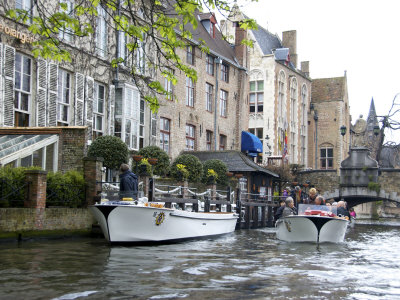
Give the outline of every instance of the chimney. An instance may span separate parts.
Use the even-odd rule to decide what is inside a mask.
[[[295,67],[296,69],[297,67],[297,34],[296,30],[292,30],[290,31],[286,31],[282,33],[282,46],[285,48],[289,48],[290,58],[291,61]]]
[[[310,77],[309,65],[309,61],[305,61],[301,62],[301,72],[303,72],[305,76]]]
[[[247,39],[247,31],[241,28],[240,27],[239,22],[234,22],[235,30],[235,55],[240,65],[246,68],[248,68],[247,45],[242,45],[241,42],[245,39]]]

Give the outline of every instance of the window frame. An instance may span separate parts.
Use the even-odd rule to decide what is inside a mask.
[[[334,148],[331,146],[322,146],[324,147],[320,147],[319,151],[320,155],[320,169],[333,169],[334,159]],[[329,152],[330,150],[331,152],[332,156],[328,156]],[[323,151],[325,151],[325,156],[323,156]],[[331,163],[331,166],[329,166],[329,163]]]
[[[212,149],[213,133],[212,131],[208,130],[206,130],[206,149],[207,151],[211,151]]]
[[[213,103],[214,87],[213,85],[206,82],[206,90],[205,94],[206,98],[206,111],[211,112],[213,112]]]
[[[187,45],[186,50],[186,62],[191,65],[194,65],[194,46],[192,45]]]
[[[264,95],[264,80],[253,80],[248,84],[250,84],[249,103],[249,113],[263,113]],[[251,87],[253,83],[254,85],[254,90],[251,90]],[[262,88],[260,89],[259,85],[262,85]]]
[[[221,80],[227,83],[229,83],[229,65],[225,64],[226,63],[222,63],[221,66]]]
[[[226,150],[227,142],[227,136],[223,134],[220,134],[219,139],[219,151],[222,151]]]
[[[106,92],[106,86],[103,84],[96,82],[95,81],[94,87],[93,108],[93,133],[94,131],[96,137],[99,136],[103,135],[105,131],[105,114]],[[97,127],[98,121],[97,123],[98,117],[101,121],[101,129],[97,129]],[[100,91],[101,87],[103,90],[103,97],[100,102]],[[103,112],[99,111],[100,104],[101,102],[102,111]]]
[[[195,151],[196,149],[196,128],[194,125],[190,124],[186,124],[185,130],[186,140],[185,150],[188,151]],[[191,148],[188,147],[191,146]]]
[[[15,126],[29,126],[31,114],[30,114],[32,102],[32,73],[33,67],[32,65],[33,61],[30,57],[18,52],[15,53],[14,70],[14,110],[15,114],[14,118]],[[25,73],[25,66],[26,62],[29,62],[29,74]],[[19,74],[20,82],[19,81],[21,87],[17,88],[17,73]],[[21,69],[17,70],[17,60],[20,56],[20,68]],[[23,105],[22,101],[22,96],[26,97],[27,104]],[[26,90],[25,88],[25,84],[29,84]],[[24,78],[29,79],[25,82]],[[23,116],[22,123],[20,121]]]
[[[160,148],[166,152],[168,154],[170,153],[170,149],[171,141],[170,143],[171,125],[171,119],[163,117],[160,117]],[[169,144],[165,145],[165,137],[167,137],[168,143]],[[168,128],[166,129],[165,123],[166,124],[168,124]]]
[[[220,92],[220,116],[226,118],[227,116],[227,110],[228,92],[224,90],[221,89]]]
[[[194,82],[191,78],[187,76],[186,79],[186,106],[193,107],[194,107],[195,95],[194,96],[195,91],[195,87]]]
[[[206,57],[206,73],[212,76],[214,76],[214,66],[215,58],[209,54],[207,54]]]
[[[58,71],[58,82],[57,105],[57,122],[69,125],[70,121],[71,121],[70,114],[71,100],[72,84],[71,80],[73,75],[69,72],[63,69],[59,68]],[[67,120],[63,120],[61,117],[61,113],[65,111],[61,109],[61,107],[67,111]],[[63,101],[65,97],[65,92],[68,92],[68,101],[66,102]],[[67,88],[64,80],[68,80],[69,85]],[[66,77],[68,79],[65,79],[65,75]]]
[[[100,5],[98,5],[97,10],[98,15],[97,17],[96,38],[96,51],[99,56],[104,58],[107,54],[107,41],[108,37],[107,26],[107,10],[103,7]]]

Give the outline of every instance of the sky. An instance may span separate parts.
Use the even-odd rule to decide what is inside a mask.
[[[282,38],[282,31],[297,30],[297,41],[298,69],[301,61],[310,61],[310,78],[319,78],[340,77],[347,73],[348,92],[353,125],[362,113],[365,120],[368,115],[371,99],[374,99],[377,115],[383,115],[389,112],[393,99],[400,90],[400,0],[336,0],[332,1],[316,0],[258,0],[258,2],[242,1],[238,2],[242,10],[248,17],[256,20],[258,24]],[[387,132],[386,136],[400,144],[400,134]]]

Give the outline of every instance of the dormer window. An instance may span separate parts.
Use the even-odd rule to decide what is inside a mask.
[[[202,24],[212,38],[215,38],[215,34],[216,30],[215,26],[217,22],[214,15],[212,14],[203,14],[199,17],[200,19]]]

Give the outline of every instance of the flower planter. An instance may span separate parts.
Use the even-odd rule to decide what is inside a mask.
[[[152,165],[155,165],[158,161],[158,159],[156,158],[148,158],[148,162]]]
[[[138,162],[144,157],[141,155],[132,155],[132,159],[136,162]]]

